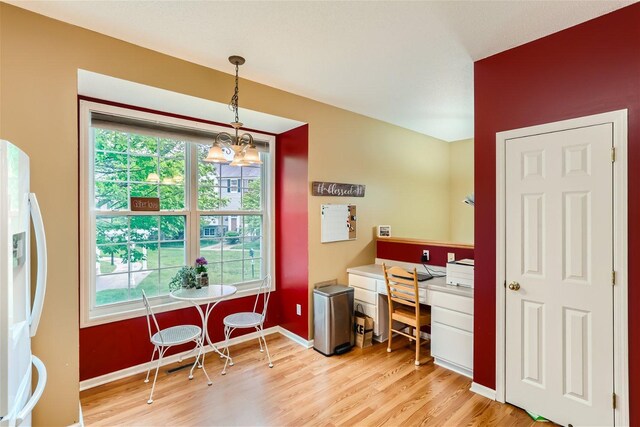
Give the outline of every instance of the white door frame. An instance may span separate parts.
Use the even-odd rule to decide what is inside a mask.
[[[496,401],[505,402],[506,390],[506,331],[505,327],[506,303],[505,273],[506,267],[505,241],[506,229],[505,200],[506,194],[506,166],[505,161],[506,143],[510,139],[608,123],[613,123],[613,145],[615,149],[615,161],[613,165],[613,202],[614,240],[613,245],[614,255],[613,266],[616,273],[614,291],[614,384],[616,396],[615,422],[616,426],[629,426],[628,332],[628,305],[627,301],[628,279],[628,265],[627,190],[627,109],[616,111],[496,133],[496,320]]]

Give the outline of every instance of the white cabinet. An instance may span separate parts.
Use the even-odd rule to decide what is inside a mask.
[[[473,333],[434,321],[432,317],[431,330],[432,335],[431,348],[431,353],[437,363],[461,373],[467,376],[471,376],[473,361]]]
[[[365,302],[369,304],[376,305],[377,296],[376,292],[363,289],[357,287],[353,287],[354,289],[354,299]]]
[[[349,286],[363,289],[371,291],[376,293],[377,287],[377,280],[373,278],[353,274],[349,274]]]
[[[380,301],[382,297],[378,294],[381,284],[384,288],[385,284],[384,281],[379,280],[369,277],[353,274],[349,274],[349,286],[354,288],[354,308],[361,304],[363,312],[374,319],[374,338],[378,341],[385,341],[387,336],[387,322],[388,316],[387,311],[386,300]]]
[[[432,302],[431,333],[431,353],[437,363],[472,378],[473,366],[473,298],[431,290]]]

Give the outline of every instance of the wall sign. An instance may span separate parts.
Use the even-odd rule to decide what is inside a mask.
[[[131,197],[130,199],[131,211],[160,211],[160,205],[159,198],[147,197]]]
[[[356,184],[337,183],[325,182],[320,182],[314,181],[312,184],[312,196],[327,196],[350,197],[364,197],[366,185]]]

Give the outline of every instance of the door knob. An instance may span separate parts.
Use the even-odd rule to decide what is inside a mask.
[[[512,281],[508,286],[510,290],[517,291],[520,289],[520,284],[518,282]]]

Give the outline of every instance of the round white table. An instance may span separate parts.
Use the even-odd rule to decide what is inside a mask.
[[[232,363],[231,358],[218,350],[218,349],[211,341],[208,332],[207,324],[211,312],[216,305],[221,301],[237,292],[237,287],[229,285],[210,285],[198,289],[194,288],[186,289],[184,288],[170,292],[171,298],[178,300],[190,302],[197,309],[202,321],[202,336],[203,344],[207,344],[222,357],[227,358]],[[202,310],[201,304],[206,304],[205,311]]]

